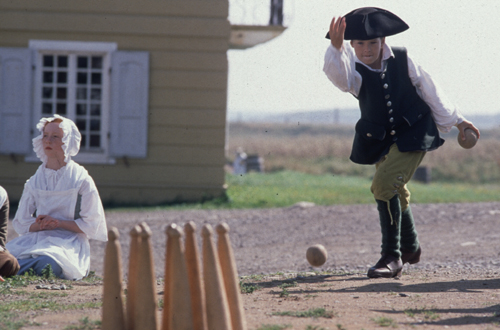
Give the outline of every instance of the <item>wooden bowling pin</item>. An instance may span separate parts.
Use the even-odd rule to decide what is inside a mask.
[[[142,228],[137,224],[130,232],[130,241],[129,264],[128,270],[127,303],[127,330],[140,330],[136,327],[135,316],[135,312],[137,297],[137,283],[140,279],[138,263],[139,261],[139,247],[140,245]]]
[[[229,230],[229,226],[225,223],[222,223],[216,226],[216,230],[218,234],[218,242],[217,247],[223,278],[228,300],[231,317],[231,321],[233,330],[246,330],[247,328],[242,299],[240,291],[238,274],[233,252],[228,234]]]
[[[116,227],[112,227],[108,232],[108,241],[106,245],[104,264],[103,296],[102,311],[102,330],[125,330],[125,320],[123,298],[121,263],[121,249],[119,241],[119,233]]]
[[[229,308],[219,260],[214,243],[212,239],[213,233],[213,229],[209,224],[203,226],[202,231],[203,263],[203,272],[206,303],[207,327],[210,330],[232,330]]]
[[[184,228],[185,234],[185,256],[189,282],[191,297],[191,303],[193,314],[193,330],[206,330],[206,311],[204,289],[200,266],[198,247],[195,234],[196,228],[195,223],[191,221],[185,224]]]
[[[156,294],[156,283],[150,238],[152,234],[149,226],[145,223],[140,224],[142,230],[140,234],[141,239],[140,240],[138,252],[138,261],[137,266],[139,275],[136,279],[136,290],[137,288],[134,315],[135,330],[158,330],[158,328]]]
[[[168,271],[168,276],[169,282],[164,284],[169,287],[169,297],[164,298],[168,300],[169,316],[168,320],[169,325],[168,329],[175,330],[193,330],[193,318],[191,304],[191,297],[188,276],[184,254],[184,251],[181,240],[183,234],[181,228],[172,223],[166,230],[169,242],[168,247],[172,251],[167,253],[170,258],[167,262],[166,270]]]

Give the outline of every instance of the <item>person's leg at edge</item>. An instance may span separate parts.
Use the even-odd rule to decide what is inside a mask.
[[[8,277],[16,275],[19,269],[19,265],[16,258],[5,249],[5,247],[7,236],[7,228],[9,216],[9,211],[10,205],[8,197],[7,198],[3,205],[0,205],[0,276],[4,277]]]
[[[22,259],[18,260],[20,267],[20,271],[19,269],[18,275],[22,275],[26,273],[32,268],[36,275],[41,276],[44,268],[48,265],[50,265],[55,276],[55,277],[60,278],[62,277],[62,268],[55,260],[48,256],[39,256],[35,258]]]
[[[413,218],[407,215],[411,215],[409,207],[409,192],[406,187],[406,183],[410,180],[423,158],[425,152],[400,152],[395,144],[391,146],[389,153],[376,165],[376,172],[372,184],[371,190],[374,195],[379,213],[382,237],[382,241],[381,252],[382,256],[375,266],[371,267],[368,272],[368,277],[392,277],[399,276],[402,270],[401,249],[405,250],[415,243],[416,239],[416,231],[414,231]],[[403,229],[403,216],[405,219],[404,231]],[[410,232],[415,233],[412,239]],[[411,226],[407,223],[411,220]],[[405,246],[401,246],[404,242]]]

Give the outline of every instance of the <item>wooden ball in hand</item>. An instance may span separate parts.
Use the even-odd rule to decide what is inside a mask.
[[[465,149],[469,149],[475,146],[477,142],[478,138],[476,133],[471,129],[467,127],[464,131],[465,136],[465,140],[463,140],[461,135],[459,131],[457,138],[457,139],[460,146]]]

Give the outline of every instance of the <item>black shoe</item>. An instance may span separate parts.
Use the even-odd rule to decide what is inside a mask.
[[[403,265],[406,263],[413,264],[415,264],[419,262],[420,261],[421,251],[421,247],[419,246],[417,250],[414,252],[409,252],[402,249],[401,250],[402,255],[401,258]]]
[[[382,256],[375,266],[371,267],[368,271],[367,276],[370,278],[381,278],[379,277],[387,278],[400,277],[402,272],[403,264],[401,258],[397,258],[391,255],[387,254],[382,254]]]

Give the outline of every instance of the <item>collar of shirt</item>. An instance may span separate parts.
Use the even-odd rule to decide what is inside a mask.
[[[385,71],[387,63],[387,60],[392,57],[394,57],[394,53],[392,51],[391,47],[386,43],[385,42],[383,47],[382,54],[382,68],[380,69],[374,69],[368,66],[362,62],[355,56],[355,63],[359,63],[367,68],[372,71],[376,72],[380,72]]]

